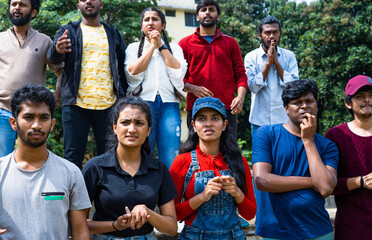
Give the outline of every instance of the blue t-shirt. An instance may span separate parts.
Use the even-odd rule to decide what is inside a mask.
[[[203,38],[209,42],[210,44],[212,40],[213,40],[214,36],[215,35],[211,36],[203,36]]]
[[[281,193],[272,193],[255,190],[258,206],[256,217],[256,235],[272,238],[287,239],[306,239],[321,236],[333,231],[329,216],[324,206],[325,200],[320,194],[312,189],[304,189]],[[258,162],[265,162],[272,165],[272,173],[281,176],[299,176],[310,177],[310,172],[306,152],[301,138],[290,133],[280,124],[270,125],[260,127],[257,131],[253,143],[253,150],[252,155],[254,164]],[[316,133],[314,140],[319,153],[324,164],[332,167],[337,170],[338,158],[338,151],[336,145],[331,141]]]

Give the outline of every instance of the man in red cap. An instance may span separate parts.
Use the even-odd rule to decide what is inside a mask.
[[[372,78],[367,76],[359,75],[349,80],[345,90],[345,104],[354,119],[353,120],[330,129],[325,136],[336,143],[340,155],[337,175],[337,185],[334,190],[335,199],[337,207],[337,212],[335,222],[335,240],[348,239],[370,239],[372,235],[372,159]]]

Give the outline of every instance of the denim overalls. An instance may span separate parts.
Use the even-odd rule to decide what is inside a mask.
[[[213,195],[210,200],[202,204],[197,210],[197,215],[191,226],[185,225],[179,237],[182,240],[192,239],[209,240],[219,240],[236,239],[241,240],[245,239],[245,233],[240,226],[240,220],[236,212],[235,199],[223,190],[221,190],[218,195]],[[196,195],[203,192],[209,180],[215,177],[215,173],[212,169],[207,171],[197,172],[195,174],[195,183],[194,190]],[[184,188],[181,198],[182,199],[185,191],[193,173],[195,170],[200,169],[195,150],[191,151],[192,161],[186,176]],[[231,176],[230,170],[222,170],[219,171],[222,176],[227,175]]]

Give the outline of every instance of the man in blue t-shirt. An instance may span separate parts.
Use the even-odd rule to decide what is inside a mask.
[[[333,239],[333,229],[327,212],[324,206],[325,198],[331,194],[336,184],[336,172],[338,161],[338,150],[334,143],[316,133],[317,125],[317,102],[318,88],[314,81],[305,79],[288,83],[282,94],[283,105],[289,118],[288,123],[267,126],[263,126],[257,130],[253,147],[253,163],[254,179],[257,190],[256,197],[258,208],[256,216],[256,235],[262,236],[267,239]]]

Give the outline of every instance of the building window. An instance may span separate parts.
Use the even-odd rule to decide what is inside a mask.
[[[176,11],[174,10],[165,10],[165,15],[169,17],[176,17]]]
[[[192,27],[199,27],[199,23],[196,19],[196,14],[193,13],[189,13],[185,12],[185,26]]]

